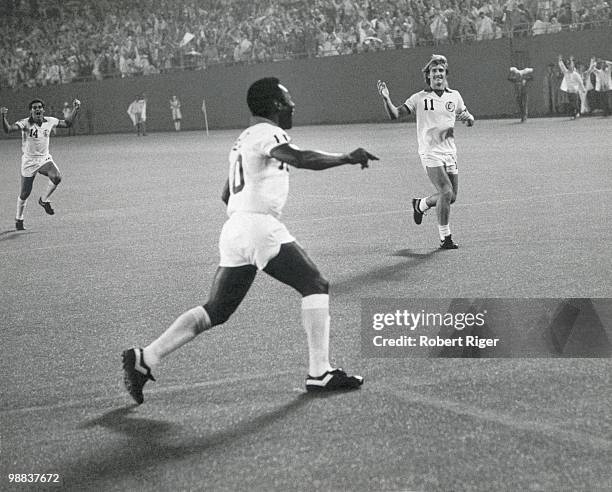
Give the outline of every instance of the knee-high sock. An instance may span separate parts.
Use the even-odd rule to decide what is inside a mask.
[[[329,294],[314,294],[302,298],[302,317],[303,325],[307,335],[309,354],[309,375],[315,377],[320,376],[332,368],[329,362],[329,343],[330,327],[329,304]]]
[[[143,353],[144,360],[147,365],[152,368],[158,365],[162,359],[169,354],[192,340],[203,331],[210,328],[211,324],[209,316],[205,309],[200,305],[181,314],[161,336],[144,348]]]
[[[23,216],[25,207],[26,207],[27,199],[23,200],[19,197],[17,198],[17,202],[16,219],[19,220],[23,220]]]

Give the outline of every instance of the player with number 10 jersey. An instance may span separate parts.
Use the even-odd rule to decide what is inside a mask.
[[[230,196],[227,211],[229,217],[235,212],[243,212],[267,214],[279,218],[288,196],[289,184],[289,174],[288,165],[270,156],[270,151],[274,148],[290,142],[290,137],[283,129],[263,119],[255,118],[254,124],[241,133],[230,151],[229,160],[229,185]]]

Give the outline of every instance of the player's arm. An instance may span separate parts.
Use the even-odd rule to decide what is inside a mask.
[[[221,197],[222,201],[227,205],[229,200],[230,194],[229,183],[229,179],[226,179],[222,192]]]
[[[473,126],[475,121],[475,119],[473,115],[469,112],[466,106],[465,106],[462,102],[460,107],[462,108],[462,109],[456,112],[456,120],[460,121],[464,123],[469,127]]]
[[[8,134],[11,131],[19,130],[21,128],[16,124],[9,124],[8,119],[7,121],[6,115],[8,112],[8,108],[4,107],[0,107],[0,116],[2,120],[2,125],[4,132]]]
[[[593,56],[590,60],[589,66],[586,71],[587,75],[588,74],[592,73],[595,69],[596,65],[596,60]]]
[[[390,119],[394,120],[398,119],[402,116],[408,115],[410,112],[406,105],[404,104],[396,107],[392,102],[390,98],[389,91],[387,87],[385,82],[379,80],[377,83],[378,92],[383,99],[385,109]]]
[[[59,120],[57,127],[60,128],[67,128],[71,127],[80,109],[80,101],[77,99],[73,99],[73,106],[70,114],[63,120]]]
[[[285,143],[273,148],[270,152],[271,156],[280,161],[297,168],[316,170],[323,170],[346,164],[360,164],[362,169],[369,167],[368,162],[371,160],[378,160],[377,157],[362,148],[358,148],[349,153],[330,153],[312,150],[302,150],[289,143]]]

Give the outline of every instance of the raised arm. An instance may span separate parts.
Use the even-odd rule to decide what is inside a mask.
[[[56,125],[60,128],[66,128],[71,127],[80,109],[80,102],[78,99],[74,99],[72,103],[73,105],[71,112],[64,120],[59,120],[58,125]]]
[[[383,99],[385,109],[390,119],[395,120],[401,116],[406,115],[410,113],[407,107],[403,104],[397,107],[393,104],[390,98],[389,91],[387,87],[385,82],[379,80],[377,83],[378,92]]]
[[[362,148],[358,148],[349,153],[330,153],[312,150],[302,150],[290,144],[283,144],[274,148],[270,151],[271,156],[282,162],[297,168],[316,170],[323,170],[346,164],[360,164],[362,169],[369,167],[368,161],[379,159]]]
[[[20,128],[16,123],[10,124],[9,123],[6,117],[6,116],[8,112],[8,108],[4,107],[0,107],[0,116],[2,120],[2,125],[4,132],[8,134],[11,131],[15,131],[20,129]]]
[[[561,70],[564,74],[568,72],[568,70],[563,61],[562,55],[559,55],[558,58],[558,63]]]

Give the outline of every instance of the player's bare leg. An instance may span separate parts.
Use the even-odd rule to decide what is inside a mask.
[[[219,267],[215,275],[208,300],[204,306],[197,306],[181,314],[160,337],[143,349],[137,348],[128,349],[122,353],[123,358],[124,380],[126,388],[135,401],[140,404],[144,401],[142,390],[147,380],[154,380],[152,372],[159,364],[163,358],[191,341],[204,331],[227,321],[241,303],[251,286],[257,272],[256,267],[249,265],[238,267]]]
[[[309,372],[305,382],[307,391],[353,389],[358,388],[363,382],[363,378],[359,376],[350,376],[340,369],[333,369],[329,361],[329,345],[330,327],[329,304],[329,283],[322,276],[314,263],[296,242],[282,244],[278,255],[268,262],[263,271],[274,278],[298,291],[302,296],[302,320],[304,329],[306,333],[309,352]]]
[[[56,189],[60,183],[62,179],[61,174],[59,170],[56,165],[52,162],[47,162],[40,168],[38,172],[48,177],[49,181],[47,189],[44,195],[41,197],[44,202],[50,202],[50,197]]]
[[[34,180],[34,176],[28,177],[21,176],[20,181],[20,191],[19,195],[17,199],[16,222],[16,230],[24,230],[24,213],[27,202],[27,200],[31,193],[33,185]]]
[[[415,223],[420,224],[423,216],[426,211],[437,206],[438,198],[441,193],[437,193],[421,198],[416,198],[412,199],[413,211],[414,219]],[[447,174],[452,186],[452,194],[450,204],[454,203],[456,199],[458,191],[458,174]]]
[[[431,181],[436,188],[437,194],[428,202],[429,203],[435,202],[439,233],[441,242],[441,248],[446,249],[456,249],[457,245],[452,240],[449,222],[451,203],[455,202],[458,186],[458,175],[452,175],[447,173],[443,167],[426,167],[427,173]]]
[[[238,307],[246,295],[257,273],[256,267],[249,265],[238,267],[218,267],[212,285],[208,300],[204,306],[199,306],[183,314],[156,340],[144,349],[145,361],[155,367],[163,358],[190,341],[207,329],[222,324],[228,320]]]

